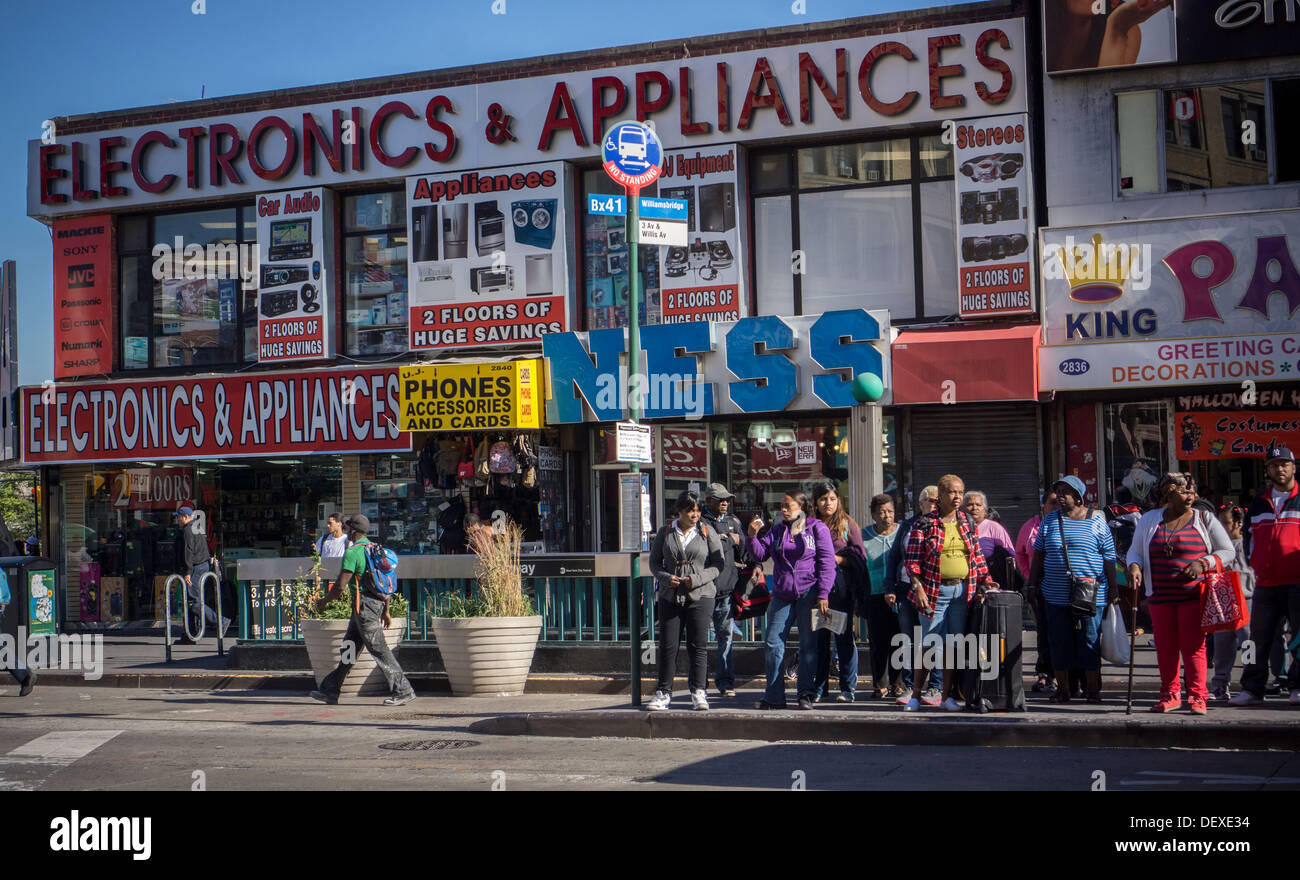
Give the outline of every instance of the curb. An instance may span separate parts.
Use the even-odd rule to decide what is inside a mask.
[[[472,722],[470,731],[483,734],[580,738],[608,737],[627,738],[829,742],[870,745],[1182,749],[1296,750],[1298,725],[1270,722],[1244,727],[1240,723],[1192,721],[1181,723],[1128,721],[1095,723],[1046,721],[1030,721],[1021,716],[974,716],[968,719],[887,718],[828,716],[811,718],[751,713],[724,713],[650,712],[624,710],[564,714],[542,713],[503,716]]]

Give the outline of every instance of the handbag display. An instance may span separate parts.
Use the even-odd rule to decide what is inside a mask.
[[[1204,575],[1201,599],[1201,628],[1206,633],[1233,631],[1249,623],[1249,607],[1244,594],[1239,571],[1225,570],[1220,559],[1215,556],[1215,567]]]
[[[1096,615],[1099,584],[1096,578],[1074,575],[1070,561],[1063,521],[1064,514],[1058,512],[1058,522],[1070,589],[1068,606],[1073,617],[1077,620],[1092,618]],[[1084,521],[1091,519],[1091,509],[1086,509]]]
[[[474,476],[473,449],[471,441],[467,439],[464,454],[457,468],[457,476],[459,480],[468,480]]]

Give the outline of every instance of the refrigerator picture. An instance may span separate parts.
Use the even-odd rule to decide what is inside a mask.
[[[467,257],[468,227],[468,204],[453,204],[443,206],[443,260],[460,259]]]
[[[416,206],[412,210],[411,242],[413,262],[418,263],[429,262],[438,260],[437,206]]]

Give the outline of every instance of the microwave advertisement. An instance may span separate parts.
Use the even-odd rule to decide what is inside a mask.
[[[332,232],[324,228],[328,218],[333,218],[332,192],[321,187],[290,192],[261,195],[256,200],[259,260],[258,331],[258,363],[276,363],[332,357],[329,289],[332,283]]]
[[[1025,113],[956,122],[950,128],[953,137],[958,229],[959,313],[964,318],[1034,314],[1033,281],[1034,250],[1032,246],[1034,225],[1029,158],[1029,124]]]
[[[569,188],[565,165],[559,162],[484,171],[407,178],[410,350],[450,349],[538,342],[544,334],[568,331],[569,243],[565,234]]]
[[[54,375],[56,379],[110,373],[113,368],[113,343],[110,280],[111,253],[110,246],[111,216],[96,215],[91,217],[55,222],[53,229],[54,343]]]

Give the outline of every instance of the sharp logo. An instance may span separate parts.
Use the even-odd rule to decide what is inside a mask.
[[[70,289],[94,287],[95,283],[95,273],[93,264],[80,264],[67,267],[67,284]]]

